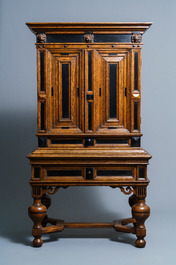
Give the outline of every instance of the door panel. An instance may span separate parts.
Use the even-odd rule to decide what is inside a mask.
[[[130,67],[130,63],[128,51],[116,51],[112,50],[106,51],[100,50],[96,50],[93,54],[94,68],[95,70],[92,74],[93,83],[94,103],[96,110],[94,113],[96,115],[93,117],[94,123],[93,127],[94,131],[101,132],[101,133],[106,132],[111,133],[110,129],[120,129],[126,131],[130,129],[129,123],[130,91],[130,76],[128,76],[128,68]]]
[[[54,87],[53,98],[51,102],[51,112],[53,123],[52,130],[60,134],[70,133],[74,133],[84,131],[84,90],[82,89],[83,77],[83,70],[82,72],[83,64],[83,52],[80,50],[67,50],[67,54],[66,52],[61,50],[54,49],[50,51],[52,55],[52,83]]]

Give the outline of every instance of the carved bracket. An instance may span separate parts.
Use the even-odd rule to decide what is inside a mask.
[[[139,33],[133,33],[131,38],[131,42],[134,43],[141,43],[142,41],[142,35]]]
[[[45,43],[46,41],[46,34],[44,33],[38,33],[37,36],[37,43]]]
[[[120,187],[121,191],[122,192],[126,195],[128,195],[132,193],[133,192],[134,194],[134,189],[133,191],[132,187],[128,186],[122,187],[124,186]]]
[[[53,195],[58,191],[59,187],[52,187],[50,186],[46,188],[45,192],[51,195]]]
[[[88,43],[93,43],[94,39],[94,35],[92,34],[85,34],[84,37],[84,41]]]

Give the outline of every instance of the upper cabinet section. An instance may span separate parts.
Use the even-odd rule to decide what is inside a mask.
[[[144,23],[26,23],[36,36],[38,80],[38,132],[40,135],[69,136],[79,135],[118,136],[140,136],[140,110],[141,88],[140,80],[141,72],[141,59],[142,37],[143,33],[150,27],[151,23]]]

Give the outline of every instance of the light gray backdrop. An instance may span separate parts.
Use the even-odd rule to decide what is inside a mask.
[[[118,239],[114,239],[110,232],[76,231],[72,234],[73,239],[77,237],[78,241],[69,241],[71,234],[71,230],[62,235],[63,241],[54,235],[50,243],[50,237],[46,237],[46,242],[42,249],[37,250],[30,247],[32,223],[27,216],[27,209],[32,203],[28,182],[30,178],[30,167],[25,156],[37,147],[37,140],[35,136],[37,120],[36,95],[36,62],[35,37],[26,26],[25,22],[128,22],[153,22],[152,27],[144,34],[143,39],[144,44],[142,56],[143,60],[142,67],[142,131],[144,135],[142,139],[142,146],[153,155],[151,164],[148,168],[148,175],[151,181],[148,191],[147,204],[152,208],[151,216],[147,223],[148,229],[155,232],[150,234],[149,243],[155,242],[153,250],[157,248],[157,254],[150,249],[147,262],[155,262],[152,264],[166,264],[166,256],[157,245],[163,241],[166,230],[164,225],[175,211],[175,199],[174,195],[176,182],[175,177],[176,146],[175,133],[176,129],[175,118],[176,106],[175,102],[176,92],[175,86],[176,70],[175,64],[176,58],[175,48],[176,38],[175,26],[176,22],[176,2],[172,0],[150,0],[146,1],[140,0],[91,0],[87,1],[81,0],[29,0],[0,0],[0,110],[1,168],[0,172],[1,182],[1,229],[0,234],[2,239],[0,243],[5,247],[0,258],[2,260],[1,264],[24,264],[24,259],[28,258],[25,264],[39,264],[39,259],[45,260],[45,251],[49,251],[50,261],[57,261],[61,264],[86,264],[95,263],[113,264],[117,263],[117,254],[122,261],[129,247],[134,256],[133,261],[140,262],[137,258],[140,252],[130,245],[134,243],[134,236],[121,235]],[[49,210],[50,215],[68,220],[111,221],[119,217],[127,217],[131,214],[127,201],[129,197],[124,195],[117,189],[105,188],[88,188],[69,188],[65,190],[60,190],[53,198],[53,207]],[[104,239],[111,238],[111,242],[116,241],[114,245],[107,248],[108,242],[102,243]],[[166,244],[168,257],[171,259],[173,253]],[[55,255],[63,243],[63,250],[56,259]],[[162,223],[162,228],[156,232],[155,228]],[[81,241],[81,237],[87,237],[87,241]],[[97,237],[101,241],[94,246]],[[173,236],[170,230],[168,240]],[[9,245],[10,253],[6,252]],[[106,251],[108,255],[102,256]],[[71,254],[67,254],[67,248]],[[126,243],[121,245],[120,242]]]

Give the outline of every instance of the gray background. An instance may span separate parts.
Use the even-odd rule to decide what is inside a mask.
[[[175,108],[175,82],[176,70],[175,66],[176,56],[175,50],[176,36],[175,32],[176,16],[176,0],[150,0],[146,1],[134,0],[110,0],[106,1],[94,0],[85,1],[81,0],[68,1],[54,0],[0,0],[0,104],[1,174],[1,199],[0,264],[43,264],[55,262],[62,264],[119,264],[127,264],[131,258],[131,264],[173,264],[176,231],[174,227],[175,207],[175,163],[176,153],[174,136],[176,127],[174,118]],[[153,26],[143,35],[142,94],[142,131],[144,135],[142,139],[142,146],[153,155],[148,171],[148,175],[151,181],[148,191],[147,203],[151,208],[151,216],[147,221],[147,245],[145,249],[134,249],[135,235],[116,233],[112,230],[66,230],[60,234],[43,237],[45,242],[42,248],[36,249],[31,247],[31,233],[32,223],[27,214],[27,209],[32,202],[28,181],[30,177],[30,167],[25,156],[37,147],[36,130],[37,111],[36,104],[36,62],[35,37],[25,25],[25,22],[87,22],[91,21],[108,22],[130,22],[153,21]],[[76,221],[112,221],[113,219],[130,216],[130,210],[127,202],[128,196],[123,195],[119,190],[106,187],[86,188],[69,188],[65,190],[60,190],[53,197],[53,203],[49,212],[51,216]]]

